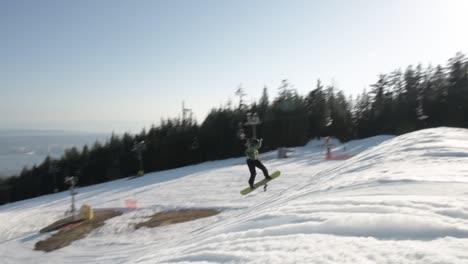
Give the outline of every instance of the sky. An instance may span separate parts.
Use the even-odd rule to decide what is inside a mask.
[[[333,84],[347,95],[356,95],[377,80],[377,75],[413,64],[443,64],[458,51],[468,53],[468,35],[465,30],[468,23],[468,0],[429,0],[305,1],[248,0],[230,1],[220,0],[128,1],[115,0],[87,1],[50,1],[0,0],[0,128],[57,129],[102,132],[138,132],[166,118],[180,117],[183,100],[200,124],[211,109],[225,105],[230,101],[237,105],[236,91],[240,84],[247,94],[247,102],[257,101],[266,85],[271,99],[275,97],[282,79],[288,79],[302,96],[314,88],[319,77],[324,84]]]

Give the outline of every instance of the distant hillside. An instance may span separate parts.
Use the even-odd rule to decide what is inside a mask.
[[[73,147],[81,148],[86,144],[91,145],[96,141],[104,142],[109,135],[101,133],[94,133],[67,131],[47,130],[12,130],[0,129],[0,177],[4,177],[19,173],[24,166],[32,166],[41,163],[47,155],[58,158],[63,154],[65,149]]]

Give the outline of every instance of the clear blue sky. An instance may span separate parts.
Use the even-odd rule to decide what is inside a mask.
[[[274,97],[282,79],[289,79],[302,96],[313,89],[318,77],[326,84],[333,82],[348,95],[359,93],[370,84],[376,81],[376,76],[410,64],[443,64],[458,51],[468,52],[468,1],[447,0],[443,1],[429,0],[305,1],[204,0],[130,1],[4,0],[0,0],[0,127],[89,130],[106,132],[137,131],[163,118],[180,116],[182,100],[192,110],[200,123],[211,108],[226,104],[230,99],[237,104],[236,89],[241,82],[248,95],[246,99],[250,101],[258,99],[264,86],[269,88],[270,98]]]

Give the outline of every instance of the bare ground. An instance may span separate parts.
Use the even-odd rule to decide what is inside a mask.
[[[73,219],[69,218],[62,219],[43,229],[39,232],[46,232],[59,229],[70,224],[80,224],[76,226],[69,229],[63,229],[58,232],[47,239],[37,242],[35,246],[35,250],[40,250],[48,252],[62,248],[67,246],[71,244],[72,242],[83,238],[93,230],[103,225],[105,221],[109,219],[117,216],[123,214],[119,211],[107,210],[103,210],[101,211],[94,211],[94,218],[90,220],[73,221]]]
[[[157,213],[151,217],[148,221],[137,224],[135,227],[137,229],[141,227],[147,227],[151,228],[184,222],[195,220],[201,218],[213,216],[218,214],[221,212],[214,210],[181,210],[179,211],[175,211],[161,212]]]
[[[44,228],[40,232],[42,233],[60,229],[60,231],[47,239],[37,242],[34,249],[48,252],[68,246],[75,241],[83,238],[93,230],[102,226],[106,220],[121,215],[122,212],[111,210],[94,211],[94,218],[91,220],[86,220],[67,218],[58,221]],[[160,212],[155,214],[147,221],[137,224],[134,228],[147,227],[152,228],[195,220],[201,218],[213,216],[219,214],[221,211],[211,210],[181,210],[177,211]],[[68,228],[63,228],[71,224],[76,226]]]

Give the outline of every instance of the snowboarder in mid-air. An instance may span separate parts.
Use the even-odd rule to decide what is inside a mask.
[[[256,167],[262,170],[262,171],[266,180],[271,180],[271,178],[266,168],[261,162],[259,159],[259,151],[258,151],[261,147],[262,143],[262,139],[258,140],[259,139],[253,139],[251,140],[247,140],[246,146],[247,146],[245,153],[247,157],[247,163],[250,173],[250,178],[248,183],[249,183],[250,188],[255,189],[254,183],[256,175]]]

